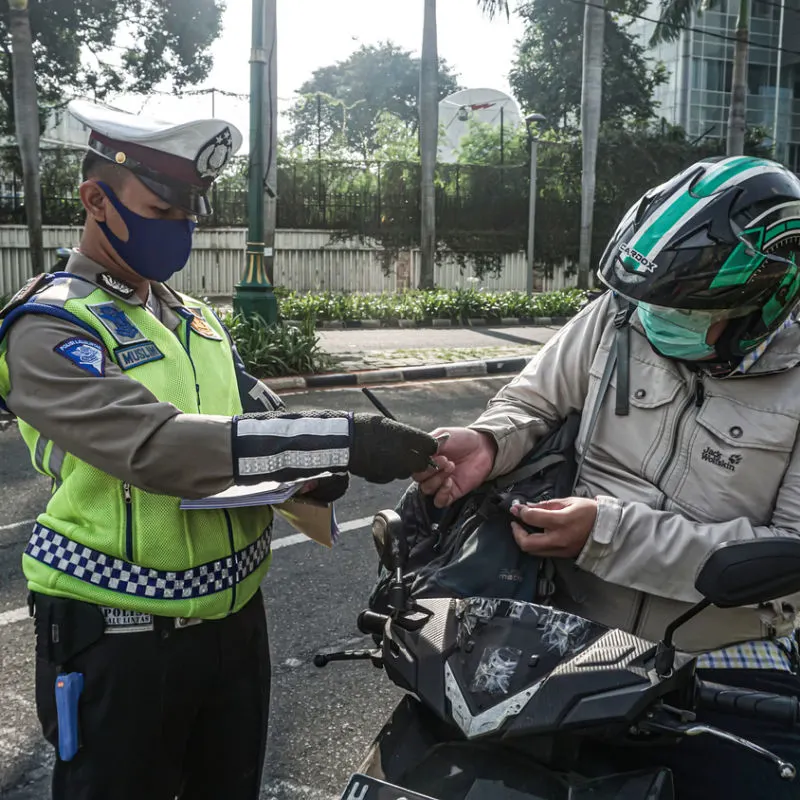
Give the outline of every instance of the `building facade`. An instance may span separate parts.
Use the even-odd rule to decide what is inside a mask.
[[[690,137],[725,138],[731,90],[733,51],[739,0],[712,0],[705,4],[676,42],[649,47],[649,40],[655,28],[654,22],[638,20],[632,28],[648,46],[650,57],[666,65],[670,80],[656,91],[660,115],[673,124],[682,126]],[[776,158],[800,173],[800,0],[751,0],[750,40],[748,74],[747,123],[749,127],[758,126],[766,130],[770,143],[774,141]],[[658,17],[660,3],[656,0],[644,15],[654,20]]]

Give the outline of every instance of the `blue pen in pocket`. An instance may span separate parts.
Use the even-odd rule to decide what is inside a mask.
[[[78,704],[84,685],[84,677],[82,673],[58,674],[55,684],[56,704],[58,723],[58,744],[59,756],[62,761],[70,761],[76,754],[79,748]]]

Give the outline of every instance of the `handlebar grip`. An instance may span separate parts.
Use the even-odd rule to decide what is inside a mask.
[[[792,725],[800,722],[800,701],[794,697],[741,689],[710,682],[698,681],[697,707],[757,719],[766,720],[786,725]]]
[[[365,634],[381,635],[389,618],[388,615],[381,614],[367,610],[360,613],[357,619],[357,626],[360,631]]]

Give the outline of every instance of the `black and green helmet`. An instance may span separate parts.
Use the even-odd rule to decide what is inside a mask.
[[[667,309],[713,312],[715,318],[731,320],[716,348],[721,358],[734,359],[754,349],[784,322],[800,299],[800,179],[780,164],[768,160],[744,156],[700,161],[646,194],[626,214],[603,255],[598,274],[603,283],[629,300]]]

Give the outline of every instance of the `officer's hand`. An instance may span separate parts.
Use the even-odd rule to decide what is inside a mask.
[[[427,470],[430,457],[437,451],[437,442],[432,436],[420,430],[381,416],[360,413],[353,416],[353,432],[348,469],[353,474],[364,478],[371,483],[388,483],[397,479],[408,479],[413,473]]]
[[[349,486],[349,474],[335,474],[335,475],[317,480],[311,482],[305,486],[302,492],[303,496],[315,501],[326,504],[331,503],[343,496],[346,492]]]

